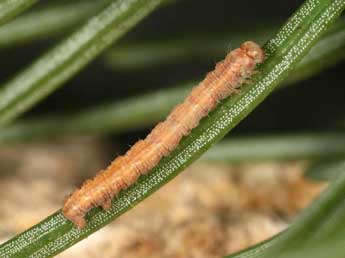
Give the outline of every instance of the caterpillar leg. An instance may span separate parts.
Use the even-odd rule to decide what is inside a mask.
[[[104,201],[102,205],[101,205],[104,211],[105,210],[106,211],[110,209],[111,207],[111,199],[107,199],[109,200]]]

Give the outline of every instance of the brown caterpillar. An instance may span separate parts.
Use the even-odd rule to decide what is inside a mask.
[[[249,77],[253,74],[255,66],[263,61],[265,56],[263,49],[254,42],[248,41],[243,43],[239,48],[232,51],[226,56],[225,60],[217,64],[215,70],[207,74],[206,78],[197,86],[193,88],[191,92],[184,101],[175,107],[164,122],[158,123],[148,136],[144,140],[140,140],[131,147],[124,156],[117,157],[105,170],[101,170],[94,179],[86,181],[80,189],[76,189],[68,198],[64,203],[63,212],[64,216],[70,220],[80,228],[84,227],[86,223],[84,217],[89,210],[94,207],[101,206],[106,210],[110,208],[112,198],[121,190],[126,188],[135,183],[139,176],[147,173],[158,164],[162,157],[166,156],[177,147],[182,137],[188,135],[192,129],[196,127],[201,119],[207,115],[217,104],[221,100],[236,92],[236,89]]]

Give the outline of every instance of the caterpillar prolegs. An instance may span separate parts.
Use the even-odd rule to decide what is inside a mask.
[[[80,228],[84,227],[86,223],[84,217],[87,212],[94,207],[101,206],[106,210],[110,208],[112,199],[119,191],[128,187],[137,181],[140,176],[147,173],[158,164],[161,159],[176,148],[183,136],[188,135],[192,129],[196,127],[201,119],[207,115],[211,110],[215,108],[218,102],[236,92],[236,90],[245,80],[253,74],[256,65],[264,60],[265,54],[262,48],[256,43],[251,41],[243,42],[240,47],[228,53],[225,59],[217,64],[215,70],[207,74],[206,78],[195,87],[182,103],[178,104],[167,117],[165,121],[158,123],[146,138],[137,142],[127,151],[125,155],[117,157],[105,170],[101,170],[92,180],[87,180],[80,189],[76,189],[66,200],[64,204],[63,211],[64,216],[70,220]]]

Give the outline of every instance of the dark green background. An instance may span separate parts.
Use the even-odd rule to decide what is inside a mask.
[[[180,37],[197,32],[202,33],[224,31],[228,31],[239,27],[244,30],[254,30],[260,24],[280,25],[282,21],[286,20],[303,1],[299,0],[264,0],[260,1],[250,0],[233,1],[229,0],[179,0],[174,3],[159,9],[127,35],[120,43],[146,39]],[[314,77],[282,90],[273,94],[234,130],[233,134],[310,131],[336,128],[336,123],[344,118],[345,103],[344,68],[344,62]],[[134,71],[114,71],[106,67],[100,57],[59,90],[45,100],[25,116],[33,116],[47,112],[58,112],[87,107],[99,103],[112,101],[146,92],[156,88],[161,88],[202,77],[208,71],[213,69],[216,59],[190,61],[177,64]],[[0,51],[0,72],[1,80],[5,81],[17,71],[22,68],[60,39],[55,39],[27,44],[18,48],[9,49]],[[113,138],[127,144],[146,134],[148,128],[141,131],[131,132]],[[39,3],[35,8],[43,5]]]

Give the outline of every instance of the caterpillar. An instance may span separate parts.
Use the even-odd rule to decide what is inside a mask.
[[[207,74],[206,78],[195,87],[182,103],[178,104],[167,117],[166,120],[157,124],[144,140],[139,140],[127,151],[125,155],[117,157],[105,170],[101,170],[92,180],[85,181],[81,188],[76,190],[66,199],[62,210],[65,217],[71,221],[79,228],[85,227],[86,223],[84,216],[90,209],[100,206],[107,211],[111,206],[111,200],[120,190],[125,189],[137,181],[140,176],[148,173],[152,168],[158,164],[161,159],[175,149],[183,137],[189,134],[191,130],[197,126],[199,122],[203,117],[207,116],[210,111],[215,108],[219,101],[227,97],[236,92],[238,87],[248,79],[254,72],[255,66],[263,61],[265,57],[264,51],[257,43],[250,41],[246,41],[238,48],[228,53],[224,60],[216,64],[215,70]]]

